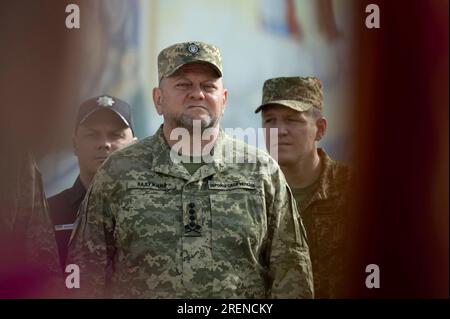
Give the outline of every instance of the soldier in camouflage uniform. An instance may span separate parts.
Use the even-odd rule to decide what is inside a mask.
[[[323,102],[322,85],[318,78],[311,77],[282,77],[267,80],[264,84],[262,103],[255,112],[262,111],[263,126],[267,129],[278,128],[278,162],[291,188],[298,205],[298,210],[305,224],[309,244],[314,277],[315,298],[334,298],[338,297],[343,274],[344,261],[342,256],[344,240],[343,228],[347,206],[349,175],[349,167],[331,159],[322,148],[318,148],[316,144],[325,134],[327,123],[323,115]],[[266,134],[266,144],[270,143],[270,138]]]
[[[165,121],[156,134],[111,155],[97,173],[82,205],[77,225],[69,248],[69,262],[80,266],[82,295],[90,297],[144,298],[313,298],[313,283],[310,259],[303,226],[296,210],[295,202],[277,164],[268,155],[226,135],[218,123],[226,103],[227,91],[223,88],[221,54],[215,46],[201,42],[178,43],[165,49],[158,55],[159,87],[152,92],[156,108]],[[209,150],[202,139],[202,152],[176,152],[174,139],[169,135],[177,128],[184,128],[195,138],[195,121],[200,122],[202,134],[210,128]],[[249,155],[258,161],[237,163],[236,159]],[[192,162],[173,160],[180,154]],[[231,155],[235,162],[227,161]]]

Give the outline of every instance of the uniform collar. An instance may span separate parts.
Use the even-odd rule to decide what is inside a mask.
[[[318,182],[317,189],[313,191],[311,195],[306,198],[300,205],[300,211],[304,210],[307,207],[313,202],[320,200],[323,200],[329,198],[330,194],[329,190],[334,173],[333,164],[335,163],[327,154],[322,148],[317,148],[318,153],[322,167],[322,171],[319,177]]]
[[[71,204],[75,204],[80,202],[84,197],[86,193],[86,189],[82,183],[80,177],[81,176],[78,176],[75,182],[71,188],[70,187],[69,198]]]
[[[171,158],[170,153],[171,153],[171,149],[164,136],[162,126],[162,124],[158,130],[152,138],[154,147],[154,155],[152,165],[153,170],[160,173],[192,181],[203,179],[216,173],[223,170],[225,166],[221,150],[223,149],[223,146],[226,139],[226,136],[222,129],[220,129],[212,151],[211,162],[203,166],[191,176],[182,163],[174,163]]]

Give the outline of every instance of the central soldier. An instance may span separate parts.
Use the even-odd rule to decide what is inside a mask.
[[[201,42],[177,43],[161,51],[158,57],[159,87],[153,89],[153,98],[156,110],[165,119],[156,134],[112,154],[98,171],[82,204],[69,249],[69,262],[80,266],[80,292],[83,297],[118,298],[313,298],[313,282],[310,258],[303,225],[296,210],[295,202],[278,165],[269,155],[229,136],[220,128],[219,121],[223,114],[228,94],[222,82],[222,62],[220,50],[213,45]],[[246,155],[257,161],[241,161]],[[180,149],[173,147],[180,142],[184,143]],[[198,140],[200,147],[190,148]],[[189,140],[185,135],[179,132],[189,132]]]

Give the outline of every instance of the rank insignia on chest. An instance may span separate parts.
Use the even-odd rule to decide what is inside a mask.
[[[197,237],[201,236],[201,232],[202,228],[201,223],[201,219],[200,221],[201,216],[200,211],[201,213],[200,207],[193,202],[189,202],[185,207],[183,221],[184,219],[184,235],[187,237]]]

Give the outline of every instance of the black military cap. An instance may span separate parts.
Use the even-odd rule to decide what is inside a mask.
[[[83,102],[79,108],[75,127],[76,129],[80,125],[91,115],[99,110],[108,109],[112,111],[132,130],[134,136],[134,125],[132,119],[132,115],[131,106],[126,102],[115,97],[107,95],[102,95],[90,99]]]

